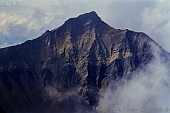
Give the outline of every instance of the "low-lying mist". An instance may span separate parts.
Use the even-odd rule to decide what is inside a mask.
[[[93,110],[88,104],[88,103],[83,100],[77,93],[77,88],[74,88],[69,90],[61,91],[57,90],[57,88],[53,86],[46,86],[43,93],[44,98],[44,102],[48,104],[47,105],[50,107],[44,112],[51,113],[98,113],[94,111]]]
[[[161,48],[154,44],[151,44],[152,49],[153,59],[150,63],[143,67],[142,69],[136,70],[135,75],[131,75],[133,76],[128,81],[126,78],[122,78],[121,80],[117,82],[113,81],[110,81],[109,85],[107,88],[100,92],[100,97],[98,105],[95,111],[95,108],[93,113],[99,112],[97,113],[165,113],[170,112],[170,86],[169,88],[170,82],[169,69],[167,65],[164,61],[163,57],[161,57],[161,52],[162,52]],[[51,98],[52,99],[52,103],[57,105],[53,105],[52,109],[54,108],[59,109],[56,107],[60,106],[63,108],[59,110],[59,111],[64,109],[67,105],[69,107],[63,111],[68,110],[73,108],[72,113],[86,113],[92,113],[90,109],[88,108],[91,107],[77,95],[76,91],[71,90],[64,93],[62,93],[56,90],[57,88],[52,87],[50,86],[51,87],[46,87],[45,92],[46,96]],[[89,110],[86,112],[86,108],[87,109]]]
[[[169,89],[170,82],[170,78],[168,69],[167,65],[163,62],[161,55],[160,57],[161,51],[161,49],[154,44],[151,44],[152,50],[152,54],[154,55],[154,59],[147,65],[142,69],[137,71],[137,73],[129,80],[124,79],[126,78],[122,78],[119,83],[116,84],[112,81],[109,85],[106,90],[100,93],[101,97],[99,101],[99,105],[97,109],[99,113],[165,113],[170,112],[170,87]]]

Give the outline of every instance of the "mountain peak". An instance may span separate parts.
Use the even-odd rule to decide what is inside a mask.
[[[97,23],[101,21],[101,18],[97,15],[98,14],[94,11],[80,15],[77,17],[68,19],[65,23],[66,24],[72,25],[79,24],[80,25],[81,24],[85,24],[86,22],[90,22]]]
[[[97,14],[95,11],[93,11],[83,14],[80,15],[76,17],[68,19],[63,25],[56,30],[54,30],[54,32],[56,31],[60,34],[71,33],[75,34],[81,30],[82,32],[87,30],[97,28],[104,27],[108,27],[108,25],[103,21],[101,19]]]
[[[97,14],[95,11],[91,11],[93,12],[86,13],[78,16],[78,18],[83,19],[84,18],[88,18],[92,20],[101,20],[101,19]]]

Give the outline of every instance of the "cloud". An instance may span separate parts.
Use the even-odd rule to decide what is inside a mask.
[[[156,7],[150,8],[143,9],[145,10],[141,13],[142,19],[142,24],[141,29],[146,30],[144,31],[148,34],[157,42],[164,48],[168,51],[170,51],[169,45],[170,41],[169,36],[170,38],[170,31],[169,33],[170,23],[170,1],[168,0],[158,0],[155,6]]]
[[[8,42],[3,42],[5,43],[0,44],[0,48],[3,48],[11,46],[16,45],[23,43],[22,40],[20,43],[19,41],[16,43],[9,44]]]
[[[106,112],[133,113],[166,113],[170,108],[168,108],[170,104],[170,96],[169,98],[170,92],[169,86],[170,84],[170,78],[168,68],[162,61],[162,60],[160,56],[160,49],[154,45],[152,44],[151,43],[153,50],[154,60],[150,63],[143,69],[142,69],[136,73],[136,74],[133,78],[129,80],[125,79],[122,79],[122,81],[115,85],[115,83],[110,84],[110,85],[106,90],[106,91],[101,93],[102,98],[100,100],[99,104],[98,111]],[[117,86],[114,89],[113,86]]]
[[[30,19],[28,16],[27,18],[23,16],[17,14],[9,15],[11,14],[1,13],[0,16],[1,16],[0,31],[0,38],[1,36],[0,44],[3,44],[5,42],[9,44],[10,45],[12,45],[31,38],[31,36],[35,36],[29,31],[37,31],[36,26],[32,28],[30,28],[29,24],[32,24],[30,23],[35,21],[33,20],[30,21]]]
[[[63,89],[57,90],[59,88],[57,87],[53,84],[52,86],[47,86],[45,87],[43,92],[42,94],[43,100],[44,98],[44,103],[48,103],[47,104],[50,108],[47,109],[49,109],[48,112],[53,113],[70,113],[68,112],[73,113],[97,113],[97,112],[92,110],[90,106],[89,107],[88,103],[83,100],[82,97],[81,97],[77,94],[78,90],[78,88],[66,89],[68,90],[61,88]],[[46,104],[44,105],[46,106]]]
[[[44,93],[44,98],[48,98],[48,97],[53,100],[56,101],[62,101],[74,95],[76,95],[76,93],[77,92],[73,91],[73,89],[71,90],[65,91],[64,93],[60,91],[58,91],[56,87],[52,86],[46,86],[44,89],[43,95]],[[77,88],[74,89],[74,90],[76,89]]]
[[[7,42],[6,42],[2,44],[1,43],[0,48],[2,48],[7,47],[11,45]]]
[[[28,39],[32,39],[38,37],[44,32],[49,29],[50,30],[60,26],[69,18],[75,17],[86,12],[91,12],[89,11],[95,10],[102,19],[111,26],[118,29],[130,29],[136,31],[141,31],[146,33],[166,50],[170,51],[168,45],[170,41],[169,39],[170,33],[168,30],[170,27],[170,4],[169,0],[112,0],[108,0],[104,1],[100,0],[89,0],[83,1],[75,0],[69,1],[71,0],[54,0],[44,1],[46,0],[40,1],[41,0],[34,1],[32,0],[28,1],[24,0],[21,2],[16,0],[17,5],[14,4],[9,6],[3,5],[4,1],[0,2],[0,12],[1,16],[0,29],[1,27],[0,34],[0,44],[7,42],[12,44],[15,40],[11,43],[9,37],[18,34],[20,37],[17,38],[21,41],[24,41]],[[22,35],[20,36],[20,32],[12,33],[9,29],[8,25],[16,26],[18,24],[26,29],[24,37]],[[19,32],[20,30],[21,27],[20,26],[18,29]],[[14,2],[11,0],[7,1],[10,2]],[[17,27],[14,28],[17,29]]]
[[[52,9],[46,10],[42,9],[44,8],[39,9],[35,8],[35,9],[28,13],[22,13],[20,14],[15,12],[14,14],[9,13],[5,12],[0,13],[0,22],[1,20],[0,27],[0,47],[3,47],[3,45],[8,43],[10,45],[19,44],[17,43],[23,42],[27,40],[35,38],[39,36],[47,30],[49,29],[53,29],[61,25],[62,23],[61,21],[60,23],[60,18],[58,18],[58,15],[60,15],[65,12],[61,11],[63,10],[59,10],[54,13],[54,11],[52,12],[49,11]],[[55,7],[51,8],[54,9],[54,8]]]
[[[8,43],[9,45],[13,45],[13,44],[26,41],[26,40],[35,38],[39,36],[47,30],[50,30],[55,28],[61,25],[67,19],[63,19],[62,16],[65,12],[63,5],[65,5],[65,3],[64,2],[56,1],[57,0],[43,1],[38,0],[36,1],[31,0],[29,1],[24,0],[22,1],[15,1],[15,2],[11,0],[7,1],[1,1],[0,4],[0,18],[0,44]]]

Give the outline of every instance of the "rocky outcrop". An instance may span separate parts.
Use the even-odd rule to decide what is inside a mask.
[[[138,68],[141,68],[149,62],[153,57],[150,43],[152,43],[159,47],[163,52],[161,53],[168,55],[165,51],[144,33],[127,30],[114,29],[101,20],[95,12],[90,12],[68,20],[64,24],[58,28],[50,31],[49,30],[36,39],[27,41],[21,45],[0,49],[0,106],[8,113],[46,113],[50,112],[50,113],[83,112],[93,111],[96,112],[94,108],[97,106],[99,97],[98,92],[108,86],[110,80],[116,81],[124,77],[129,79]]]

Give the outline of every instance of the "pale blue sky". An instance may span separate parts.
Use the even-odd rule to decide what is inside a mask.
[[[86,12],[96,11],[99,16],[107,23],[111,26],[118,29],[128,29],[136,31],[141,31],[146,33],[166,50],[170,52],[170,45],[169,47],[170,39],[170,31],[169,33],[170,25],[170,0],[102,0],[83,0],[85,1],[77,0],[35,0],[28,0],[30,1],[22,0],[8,0],[8,2],[5,0],[0,0],[0,47],[4,47],[21,43],[27,40],[36,38],[49,29],[50,30],[60,26],[65,22],[68,18],[75,17]]]

